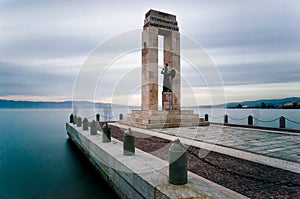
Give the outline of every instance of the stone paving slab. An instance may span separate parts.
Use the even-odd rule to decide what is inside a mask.
[[[159,137],[165,139],[172,140],[172,141],[179,137],[184,144],[193,146],[239,158],[248,160],[282,169],[298,173],[300,173],[300,154],[299,141],[300,136],[294,133],[286,134],[265,130],[261,130],[255,129],[255,130],[236,127],[225,127],[217,125],[212,125],[208,127],[196,127],[191,128],[187,127],[156,129],[139,129],[141,128],[130,127],[132,130],[146,135]],[[112,123],[110,124],[125,129],[129,128],[129,126],[116,123]],[[296,142],[289,142],[285,140],[293,140]],[[272,138],[277,138],[275,143]],[[272,150],[281,149],[277,151]],[[259,146],[256,144],[261,143]],[[219,140],[223,140],[220,143]]]
[[[270,157],[275,157],[279,159],[300,163],[300,135],[294,134],[287,134],[264,130],[254,129],[256,130],[250,130],[245,128],[233,127],[226,127],[218,125],[210,125],[212,126],[193,128],[193,129],[186,127],[180,127],[180,131],[174,131],[174,129],[163,129],[163,131],[160,129],[152,129],[153,131],[166,133],[166,134],[193,139],[199,141],[201,141],[223,146],[255,153],[258,154],[268,155],[270,153],[273,155]],[[277,154],[271,152],[276,152],[277,151],[284,151],[288,152],[283,155],[280,153]]]

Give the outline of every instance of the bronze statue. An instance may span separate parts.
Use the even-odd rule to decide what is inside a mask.
[[[173,68],[170,72],[168,69],[168,63],[166,63],[164,68],[162,69],[161,74],[165,75],[164,76],[163,83],[163,92],[172,92],[172,89],[170,79],[170,75],[173,79],[175,77],[176,73],[176,72]]]

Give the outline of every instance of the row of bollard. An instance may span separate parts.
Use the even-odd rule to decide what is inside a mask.
[[[76,119],[78,119],[75,115],[74,117],[72,113],[70,116],[70,123],[72,123],[74,122],[77,123]],[[96,114],[96,121],[99,122],[100,122],[100,114]],[[119,120],[123,120],[123,114],[120,114],[119,116]],[[72,117],[72,122],[71,121],[71,115]]]
[[[135,140],[134,133],[130,130],[132,129],[129,129],[125,131],[124,136],[124,155],[128,156],[136,154],[135,153]],[[75,115],[74,117],[72,113],[70,116],[70,123],[72,123],[78,127],[83,127],[83,130],[88,130],[89,124],[87,118],[84,118],[82,123],[80,116],[79,118]],[[111,129],[107,123],[105,123],[102,127],[102,132],[103,130],[102,137],[102,142],[104,143],[111,142]],[[93,135],[97,135],[97,125],[99,125],[99,120],[100,116],[98,113],[96,116],[97,121],[93,120],[90,125],[90,134]]]
[[[176,139],[171,145],[169,149],[169,183],[176,185],[182,185],[186,184],[188,179],[187,162],[187,149],[185,145],[181,143],[179,139]],[[135,155],[135,134],[130,128],[124,132],[123,151],[123,155],[128,156]],[[72,123],[78,127],[83,127],[83,130],[88,130],[89,124],[87,118],[84,118],[82,122],[80,117],[74,116],[71,113],[70,118],[70,123]],[[111,129],[106,122],[102,127],[103,132],[102,135],[102,142],[111,142]],[[97,135],[97,126],[100,123],[93,120],[90,125],[90,135]]]
[[[96,121],[100,122],[100,114],[96,114]],[[121,112],[119,115],[119,120],[123,120],[123,114]]]
[[[71,123],[75,122],[77,125],[77,119],[78,119],[75,115],[74,117],[72,113],[70,116],[70,123]],[[100,114],[96,114],[96,121],[99,122],[100,122]],[[119,115],[119,120],[123,120],[123,115],[121,112]]]
[[[279,128],[286,128],[286,124],[285,119],[286,121],[285,117],[281,116],[279,119]],[[253,118],[254,120],[253,116],[249,115],[247,119],[248,119],[248,123],[246,124],[250,125],[253,125]],[[226,113],[224,116],[224,124],[228,124],[228,116]],[[207,118],[209,117],[208,114],[205,114],[204,117],[205,121],[206,121],[210,120]]]

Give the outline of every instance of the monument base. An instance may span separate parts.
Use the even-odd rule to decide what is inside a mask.
[[[162,92],[162,110],[172,110],[173,108],[173,93],[171,92]]]
[[[157,128],[167,128],[185,126],[199,126],[199,116],[198,114],[194,114],[192,110],[151,110],[147,111],[139,110],[133,110],[131,114],[124,118],[124,120],[119,121],[119,123],[146,129]]]

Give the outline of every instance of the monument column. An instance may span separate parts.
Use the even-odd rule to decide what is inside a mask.
[[[174,78],[170,78],[172,87],[173,95],[173,102],[172,109],[175,110],[180,110],[180,98],[181,100],[180,92],[181,94],[180,85],[180,33],[176,31],[169,31],[169,33],[165,35],[164,36],[164,63],[168,63],[170,70],[175,69],[176,73],[175,77]]]
[[[142,34],[142,46],[143,44],[142,51],[142,110],[158,110],[158,47],[158,29],[153,27],[145,27]]]
[[[179,29],[177,25],[176,16],[169,14],[153,10],[151,10],[146,13],[143,30],[142,37],[142,111],[153,110],[158,110],[158,35],[164,36],[164,64],[168,63],[170,73],[174,68],[176,75],[171,77],[170,76],[171,91],[169,93],[165,93],[168,97],[163,96],[163,108],[166,101],[169,105],[167,110],[180,110],[180,36]]]
[[[119,122],[129,125],[136,126],[142,128],[162,128],[184,126],[197,126],[199,123],[199,114],[194,114],[192,110],[181,110],[181,104],[180,102],[181,94],[180,83],[181,85],[180,54],[180,35],[177,21],[175,15],[170,14],[154,10],[150,10],[146,13],[145,17],[142,35],[142,96],[141,100],[142,110],[134,110],[125,118]],[[163,48],[164,60],[164,68],[162,69],[158,67],[158,37],[159,35],[164,37],[164,44]],[[162,110],[158,110],[158,86],[162,86]],[[159,85],[158,79],[159,75],[163,75],[163,85]]]

